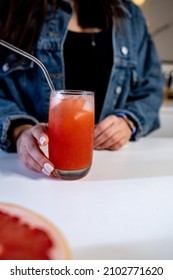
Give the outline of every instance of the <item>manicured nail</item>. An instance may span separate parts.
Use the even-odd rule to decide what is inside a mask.
[[[48,163],[45,163],[43,168],[42,171],[45,175],[49,176],[54,169],[54,167]]]
[[[43,167],[42,169],[42,174],[43,172],[46,176],[50,176],[50,172],[49,174]]]
[[[41,136],[39,140],[40,145],[43,145],[46,140],[47,139],[43,136]]]

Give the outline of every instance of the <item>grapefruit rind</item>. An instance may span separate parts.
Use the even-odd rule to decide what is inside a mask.
[[[12,216],[16,216],[21,220],[21,224],[29,224],[30,228],[37,228],[44,231],[48,235],[51,240],[53,244],[53,247],[49,250],[48,254],[50,259],[55,260],[68,260],[72,258],[70,249],[65,238],[60,230],[52,223],[47,219],[31,210],[21,206],[13,204],[7,203],[0,203],[0,210],[7,214],[8,214]]]

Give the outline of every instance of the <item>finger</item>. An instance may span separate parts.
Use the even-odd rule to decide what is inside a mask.
[[[121,147],[127,142],[129,141],[129,134],[126,134],[125,131],[119,131],[116,133],[104,143],[103,144],[102,146],[104,147],[102,148],[111,149],[115,146],[120,148]]]
[[[119,119],[117,122],[116,117],[113,116],[113,118],[110,118],[114,121],[106,128],[102,133],[103,134],[98,135],[94,140],[95,147],[99,146],[100,147],[106,142],[110,139],[111,143],[112,141],[111,145],[115,144],[114,143],[114,141],[118,141],[118,137],[120,138],[125,133],[124,129],[121,124],[120,126]]]
[[[37,125],[33,127],[32,132],[33,137],[35,138],[40,145],[47,145],[48,143],[49,138],[48,140],[47,129],[47,124],[42,123],[42,124]]]
[[[128,143],[128,140],[124,137],[122,138],[117,142],[111,146],[110,145],[108,149],[113,151],[114,150],[118,150],[124,146],[124,145]]]
[[[98,124],[96,126],[94,132],[94,139],[95,139],[101,135],[105,130],[109,128],[109,125],[110,127],[113,123],[113,121],[112,116],[110,116],[106,118]]]
[[[103,139],[100,141],[100,143],[95,143],[94,146],[95,148],[102,149],[107,149],[111,146],[117,143],[123,136],[121,131],[117,131],[119,132],[115,132],[111,134],[110,133],[110,137],[104,138],[105,140],[104,142]]]
[[[36,138],[33,137],[33,127],[29,129],[25,130],[18,139],[16,143],[17,153],[18,151],[19,156],[23,162],[25,166],[29,167],[28,168],[38,172],[43,172],[44,174],[49,176],[52,172],[54,170],[54,166],[53,165],[45,155],[43,151],[39,148]],[[37,126],[36,133],[39,131],[39,126]],[[40,131],[44,131],[44,127],[43,130]]]
[[[53,164],[49,161],[49,160],[44,154],[37,146],[33,145],[32,148],[28,146],[27,149],[27,151],[30,156],[30,160],[29,164],[32,166],[35,166],[38,171],[38,172],[42,172],[46,175],[48,176],[53,172],[54,168]]]
[[[114,121],[111,126],[110,126],[101,134],[94,140],[94,147],[98,149],[106,149],[110,147],[111,146],[116,145],[120,139],[125,138],[125,142],[128,142],[130,139],[131,135],[131,131],[124,120],[120,118],[118,119],[113,118]],[[121,147],[122,145],[121,143],[117,146]]]
[[[104,143],[116,133],[110,126],[109,128],[105,130],[98,136],[96,136],[98,137],[94,139],[94,145],[95,149],[97,147],[101,147],[103,144]]]
[[[17,151],[20,159],[21,159],[25,166],[37,172],[40,172],[41,171],[41,167],[39,163],[37,163],[30,154],[30,152],[28,152],[26,142],[23,146],[21,142],[20,144],[20,140],[17,144]]]
[[[27,156],[25,158],[25,166],[31,170],[36,171],[34,172],[42,173],[47,176],[50,176],[54,169],[52,165],[51,165],[47,162],[42,166],[33,159],[32,156],[27,153]]]
[[[18,152],[19,156],[24,163],[28,168],[33,170],[37,172],[43,172],[44,174],[49,176],[52,172],[54,170],[54,166],[53,165],[45,155],[39,148],[36,143],[35,144],[34,138],[30,138],[30,141],[26,143],[28,144],[23,145],[19,143],[18,146]]]
[[[27,151],[27,149],[24,155],[23,153],[23,162],[26,167],[32,170],[40,173],[42,172],[42,168],[40,164],[35,161],[35,160]]]

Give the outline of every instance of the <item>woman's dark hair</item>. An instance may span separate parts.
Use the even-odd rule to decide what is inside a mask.
[[[77,12],[79,25],[84,28],[95,27],[102,29],[108,28],[111,23],[112,25],[112,20],[113,16],[115,17],[117,28],[118,26],[119,20],[120,18],[124,18],[124,12],[120,4],[124,1],[120,0],[73,0],[75,8]]]
[[[61,0],[0,0],[0,38],[26,51],[30,52],[39,35],[40,31],[46,15],[48,3],[49,3],[56,7]],[[72,0],[75,8],[78,14],[78,18],[79,24],[83,27],[95,27],[104,28],[108,27],[112,20],[113,13],[118,21],[118,20],[123,17],[123,11],[120,7],[120,3],[123,0]]]
[[[34,43],[39,34],[39,32],[44,20],[47,7],[47,0],[4,0],[0,2],[0,38],[23,49],[27,51],[31,50]]]

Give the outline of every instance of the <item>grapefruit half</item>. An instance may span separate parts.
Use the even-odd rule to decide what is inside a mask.
[[[5,203],[0,203],[0,260],[64,260],[71,259],[71,254],[70,249],[63,235],[59,229],[49,221],[43,217],[28,209],[22,207],[18,205]]]

